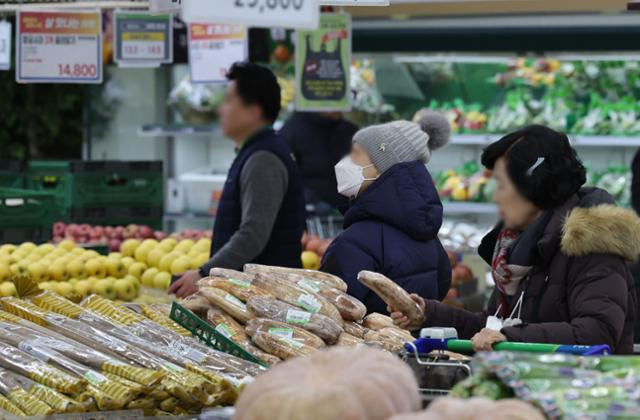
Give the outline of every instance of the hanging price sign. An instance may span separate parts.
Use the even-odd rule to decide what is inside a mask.
[[[102,83],[102,54],[101,15],[99,11],[75,11],[71,12],[53,11],[18,11],[16,20],[18,29],[17,37],[16,72],[16,80],[21,83]]]
[[[169,13],[180,12],[182,0],[150,0],[149,5],[149,11],[152,13]]]
[[[248,55],[247,31],[245,26],[238,25],[201,23],[191,23],[188,28],[189,48],[189,59],[190,75],[192,83],[215,83],[226,82],[226,75],[228,70],[234,62],[246,60]]]
[[[153,15],[142,12],[115,12],[114,17],[115,38],[114,55],[114,61],[123,66],[144,66],[151,67],[158,66],[162,63],[171,63],[173,59],[173,35],[172,18],[171,14]]]
[[[312,29],[318,27],[319,11],[318,0],[192,0],[184,1],[182,15],[184,20],[188,22],[221,22],[248,25],[246,26],[265,27],[304,28]]]
[[[4,21],[0,21],[0,70],[7,70],[10,68],[11,54],[11,23]]]

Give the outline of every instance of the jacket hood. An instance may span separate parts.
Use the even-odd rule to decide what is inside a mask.
[[[603,190],[595,190],[583,198],[579,206],[574,208],[568,213],[563,226],[561,245],[563,251],[570,256],[583,256],[595,253],[611,254],[619,256],[634,262],[640,255],[640,219],[634,210],[617,207],[611,203],[593,199],[602,194]]]
[[[345,228],[359,221],[372,220],[387,223],[402,231],[414,239],[424,241],[436,238],[442,223],[442,205],[432,179],[426,167],[420,162],[398,163],[384,173],[359,197],[354,201],[345,214]]]

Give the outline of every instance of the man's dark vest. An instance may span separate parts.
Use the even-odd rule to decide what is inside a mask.
[[[245,164],[252,155],[259,151],[269,151],[278,157],[286,167],[288,174],[288,186],[269,239],[267,244],[262,253],[252,261],[246,261],[253,263],[291,267],[301,267],[301,238],[305,225],[305,209],[302,179],[298,168],[285,141],[278,136],[273,129],[269,128],[259,132],[246,142],[236,157],[228,173],[227,180],[218,207],[213,233],[211,256],[219,251],[240,227],[242,211],[240,190],[241,186],[240,179],[242,170]]]

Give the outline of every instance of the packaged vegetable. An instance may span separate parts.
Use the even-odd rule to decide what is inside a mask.
[[[303,311],[291,305],[273,298],[267,297],[257,296],[249,299],[247,303],[247,309],[256,317],[268,318],[274,320],[298,326],[312,333],[321,338],[328,344],[332,344],[336,343],[339,336],[342,331],[342,327],[332,319],[320,314]]]

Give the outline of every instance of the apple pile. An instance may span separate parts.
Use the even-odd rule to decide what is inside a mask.
[[[173,275],[179,275],[189,270],[198,268],[209,260],[209,254],[212,241],[207,237],[196,240],[192,239],[183,239],[179,241],[173,237],[169,237],[162,240],[148,239],[142,241],[134,238],[125,240],[120,247],[120,253],[126,258],[133,258],[139,264],[144,265],[144,270],[137,273],[143,285],[165,290],[169,287]]]
[[[470,268],[458,261],[458,255],[450,250],[446,250],[448,255],[452,269],[451,285],[449,290],[443,301],[449,303],[453,302],[460,297],[459,288],[461,284],[467,283],[472,281],[474,277]]]
[[[126,226],[105,226],[85,224],[67,224],[63,222],[55,222],[52,227],[52,243],[58,243],[65,239],[80,244],[94,244],[107,245],[110,251],[114,252],[119,250],[124,240],[131,239],[154,239],[158,241],[171,237],[177,240],[187,239],[198,240],[202,238],[211,238],[211,230],[206,230],[186,229],[179,233],[168,234],[162,231],[157,231],[146,225],[130,224]]]
[[[140,288],[140,275],[144,267],[137,263],[131,258],[124,257],[119,253],[112,253],[107,256],[100,255],[96,251],[83,249],[70,240],[65,239],[55,245],[49,243],[38,246],[28,241],[17,246],[9,244],[0,246],[0,294],[7,296],[16,295],[14,280],[21,277],[28,277],[39,285],[40,289],[53,291],[73,301],[78,302],[88,295],[94,293],[113,300],[132,301],[138,296]]]

